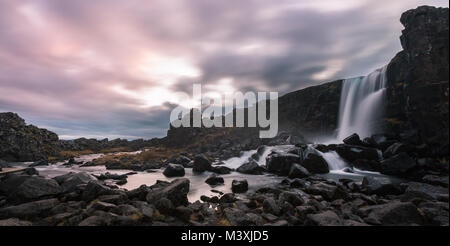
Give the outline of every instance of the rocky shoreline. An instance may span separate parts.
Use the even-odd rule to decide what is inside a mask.
[[[203,155],[196,155],[192,160],[182,155],[168,163],[162,164],[165,176],[180,177],[170,182],[158,181],[152,186],[143,185],[136,189],[127,191],[104,180],[127,180],[127,175],[104,174],[96,176],[83,172],[66,174],[49,179],[41,176],[32,166],[21,173],[8,174],[0,179],[0,225],[42,225],[79,226],[96,225],[158,226],[171,225],[194,226],[199,225],[210,226],[225,225],[248,226],[291,226],[330,225],[357,226],[380,225],[424,225],[449,226],[448,213],[448,162],[441,163],[426,156],[421,148],[407,148],[396,141],[385,148],[380,157],[369,138],[361,141],[357,135],[352,135],[339,145],[318,145],[314,147],[323,151],[335,151],[340,154],[357,168],[365,167],[362,163],[374,170],[393,175],[412,178],[399,183],[366,175],[360,183],[349,179],[330,180],[319,176],[324,170],[320,167],[324,160],[305,145],[299,144],[281,151],[273,151],[268,155],[265,166],[255,165],[257,153],[236,170],[242,173],[258,175],[268,172],[286,176],[279,184],[250,190],[246,180],[233,180],[231,187],[232,192],[215,196],[202,196],[201,201],[189,202],[187,196],[190,189],[190,179],[184,178],[185,168],[192,168],[195,173],[211,172],[205,181],[213,188],[224,183],[221,176],[235,170],[213,163]],[[378,142],[377,146],[387,146],[388,138],[384,137],[385,141]]]

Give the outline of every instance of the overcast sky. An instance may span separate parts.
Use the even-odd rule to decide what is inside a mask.
[[[402,28],[399,19],[402,12],[420,5],[448,6],[448,1],[380,0],[190,0],[183,1],[151,0],[106,0],[84,1],[38,0],[0,0],[0,111],[15,111],[30,123],[54,131],[62,138],[90,137],[99,138],[148,138],[166,136],[170,111],[178,100],[175,92],[182,91],[192,94],[192,83],[202,83],[204,92],[261,91],[277,91],[282,95],[287,92],[338,79],[364,75],[386,64],[401,48],[399,38]]]

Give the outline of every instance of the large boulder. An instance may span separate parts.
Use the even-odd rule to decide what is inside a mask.
[[[64,193],[75,191],[77,187],[78,186],[82,184],[86,184],[90,182],[91,181],[95,181],[96,179],[95,177],[85,172],[73,173],[75,172],[70,172],[70,173],[58,176],[53,178],[62,188]]]
[[[376,205],[364,208],[363,215],[367,213],[367,218],[364,220],[368,223],[378,225],[421,225],[423,222],[423,218],[416,206],[412,203],[406,202],[393,201],[385,204],[380,205]]]
[[[211,168],[211,162],[206,156],[202,155],[196,155],[194,159],[193,167],[193,171],[199,173],[210,170]]]
[[[166,168],[163,173],[166,177],[181,177],[185,175],[185,171],[183,166],[179,164],[168,164]]]
[[[298,164],[294,163],[292,166],[290,171],[288,177],[292,179],[297,178],[305,178],[309,176],[311,176],[310,175],[309,171],[305,168]]]
[[[308,187],[307,186],[306,192],[307,192],[314,195],[321,195],[325,200],[332,201],[338,199],[345,199],[348,197],[348,193],[341,187],[334,185],[328,184],[323,182],[319,182],[321,183],[314,184]]]
[[[176,179],[170,183],[166,184],[162,184],[148,192],[146,199],[149,203],[154,204],[158,200],[164,197],[171,201],[175,207],[182,205],[185,206],[188,204],[188,200],[187,195],[189,191],[190,182],[189,179],[183,178],[179,178],[181,179]]]
[[[367,176],[366,175],[363,179],[362,183],[362,187],[366,189],[367,193],[371,194],[382,195],[380,196],[391,195],[398,195],[402,193],[402,191],[399,185],[398,184],[394,184],[393,182],[386,178],[379,178]]]
[[[30,219],[47,215],[50,211],[54,207],[59,204],[58,199],[49,199],[45,200],[41,200],[8,207],[2,208],[0,210],[0,218],[13,218],[26,219]]]
[[[441,187],[423,183],[413,182],[409,182],[411,183],[407,183],[407,187],[403,196],[402,200],[412,200],[416,199],[431,200],[436,200],[448,198],[449,191],[448,188]]]
[[[215,174],[211,174],[205,181],[205,183],[206,183],[212,186],[220,185],[224,184],[224,180],[223,177],[221,177]]]
[[[91,201],[98,198],[99,196],[106,195],[110,195],[114,194],[114,191],[100,182],[98,181],[90,181],[86,186],[82,194],[82,199],[87,202]]]
[[[310,152],[305,155],[304,159],[300,163],[300,165],[306,169],[311,173],[318,174],[328,173],[329,169],[328,164],[324,158],[320,155],[319,154]]]
[[[52,179],[48,179],[38,176],[13,175],[0,183],[0,192],[7,196],[9,201],[15,204],[36,200],[46,197],[51,197],[59,194],[64,190],[60,186],[56,181]]]
[[[348,145],[361,145],[362,143],[362,142],[358,134],[355,133],[347,137],[343,140],[343,144],[344,143]]]
[[[260,167],[256,161],[252,159],[248,162],[243,164],[238,168],[235,170],[238,172],[246,174],[260,175],[263,174],[264,168]]]
[[[231,188],[233,193],[245,193],[248,189],[248,184],[247,180],[243,179],[245,180],[233,180],[232,182],[232,186]]]
[[[288,175],[291,168],[294,163],[301,163],[301,157],[298,155],[287,153],[275,153],[273,154],[267,158],[266,163],[267,169],[270,173],[271,172],[286,176]]]
[[[407,154],[403,152],[401,153],[396,155],[382,161],[381,162],[381,167],[380,172],[384,174],[391,175],[403,176],[417,167],[417,165],[416,161]]]
[[[334,212],[329,210],[316,214],[308,214],[306,217],[305,225],[312,226],[340,226],[344,225],[342,219]]]
[[[378,161],[380,158],[380,154],[378,150],[374,148],[364,147],[360,146],[348,145],[343,144],[345,145],[337,145],[336,147],[336,151],[341,157],[350,162],[351,162],[355,161],[359,159],[372,160]]]

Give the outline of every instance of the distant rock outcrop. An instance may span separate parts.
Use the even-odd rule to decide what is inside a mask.
[[[10,113],[0,113],[0,159],[8,161],[31,161],[43,159],[47,159],[48,156],[56,156],[60,151],[58,141],[58,136],[54,133],[45,129],[42,129],[32,125],[26,125],[25,121],[16,114],[8,112]]]

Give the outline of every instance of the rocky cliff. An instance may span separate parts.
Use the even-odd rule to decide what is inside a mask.
[[[14,113],[0,113],[0,158],[9,161],[30,161],[42,159],[45,159],[49,156],[56,156],[59,152],[58,136],[56,134],[45,129],[41,129],[32,125],[26,125],[25,121],[16,114]]]
[[[400,20],[405,27],[400,38],[403,50],[394,57],[389,64],[387,73],[388,81],[386,117],[387,131],[397,134],[410,141],[417,143],[427,143],[437,155],[448,156],[449,128],[449,35],[448,8],[438,8],[426,6],[422,6],[403,13]]]

